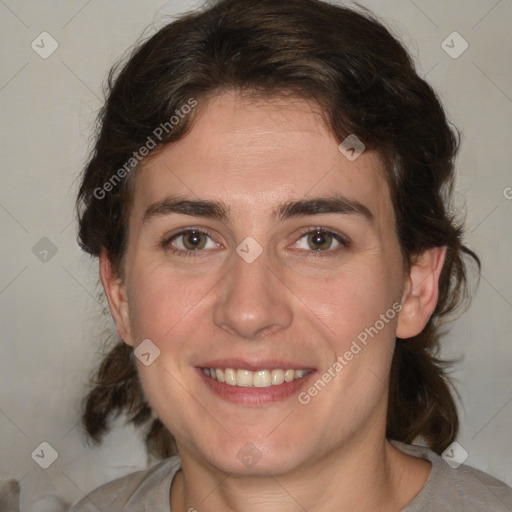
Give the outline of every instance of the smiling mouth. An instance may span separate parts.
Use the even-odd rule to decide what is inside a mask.
[[[241,369],[225,368],[201,368],[202,372],[211,379],[219,381],[235,387],[249,387],[265,388],[278,385],[300,379],[312,371],[311,369],[288,369],[286,370],[277,368],[272,370],[265,369],[256,371]]]

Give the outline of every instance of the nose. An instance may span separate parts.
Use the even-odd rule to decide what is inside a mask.
[[[213,320],[215,325],[239,337],[249,340],[254,340],[274,333],[291,325],[293,317],[293,311],[291,305],[291,292],[276,271],[270,267],[264,251],[257,259],[250,263],[246,261],[237,254],[233,254],[233,267],[219,284],[220,288],[218,297],[213,312]]]

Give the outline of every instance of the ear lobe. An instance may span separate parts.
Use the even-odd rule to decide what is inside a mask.
[[[396,337],[404,339],[415,336],[422,331],[430,318],[437,304],[439,293],[439,278],[445,261],[447,246],[431,248],[421,253],[411,267],[409,275],[406,279],[402,300],[402,307],[398,319]]]
[[[128,302],[125,285],[120,277],[115,276],[106,249],[102,247],[99,260],[99,265],[100,277],[107,299],[110,311],[112,316],[118,333],[121,339],[128,345],[133,346],[133,343],[131,335]]]

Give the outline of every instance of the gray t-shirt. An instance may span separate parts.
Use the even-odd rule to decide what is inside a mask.
[[[393,441],[393,445],[404,453],[429,460],[432,464],[431,472],[423,488],[402,512],[512,512],[512,488],[485,473],[466,465],[461,465],[455,469],[451,467],[439,456],[427,448],[416,445],[409,445]],[[180,468],[180,460],[177,455],[159,462],[146,470],[134,472],[107,483],[95,489],[73,506],[68,512],[170,512],[170,488],[174,475]]]

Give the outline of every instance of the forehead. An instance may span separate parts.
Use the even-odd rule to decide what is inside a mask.
[[[270,217],[278,203],[288,200],[337,194],[366,205],[377,219],[378,223],[388,223],[392,217],[390,199],[382,162],[374,152],[365,151],[354,161],[349,160],[338,150],[338,143],[326,127],[317,104],[296,98],[250,98],[227,92],[210,99],[201,109],[188,134],[178,141],[170,144],[154,156],[144,161],[136,172],[134,191],[134,211],[136,222],[140,222],[148,206],[172,194],[194,198],[222,198],[234,216],[239,216],[252,209],[251,214],[267,212]]]

